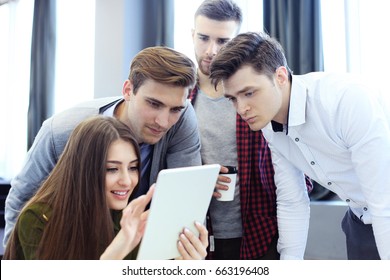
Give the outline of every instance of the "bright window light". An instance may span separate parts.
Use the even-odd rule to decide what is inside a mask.
[[[95,0],[85,0],[81,1],[75,0],[68,0],[66,1],[57,1],[57,32],[55,90],[55,108],[54,112],[58,112],[70,107],[82,101],[93,99],[94,93],[94,68],[95,22]]]
[[[390,98],[387,86],[385,82],[388,79],[387,74],[387,69],[390,64],[390,59],[387,54],[390,44],[387,39],[386,30],[388,19],[388,12],[390,8],[390,2],[383,0],[347,0],[343,1],[335,0],[321,0],[324,53],[324,61],[325,71],[338,72],[349,72],[358,74],[372,82],[371,85],[381,89],[383,97],[390,106]]]
[[[27,149],[27,116],[29,92],[30,68],[30,55],[33,11],[33,1],[11,1],[0,6],[0,102],[1,106],[0,115],[0,178],[9,181],[20,169],[24,160]]]

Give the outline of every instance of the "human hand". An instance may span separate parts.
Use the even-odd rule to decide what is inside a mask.
[[[199,238],[192,232],[189,229],[185,228],[179,236],[179,240],[177,246],[179,252],[181,256],[175,259],[180,260],[198,260],[203,259],[207,256],[208,236],[208,232],[205,226],[199,222],[195,222],[195,225],[199,232]]]
[[[133,248],[138,245],[144,233],[146,224],[147,217],[149,213],[149,210],[145,211],[145,208],[149,202],[150,202],[154,192],[155,187],[156,186],[152,185],[147,193],[131,201],[127,207],[123,211],[122,217],[120,222],[121,228],[127,241],[132,243]]]
[[[123,259],[127,255],[137,246],[141,239],[144,233],[149,210],[145,211],[145,208],[150,201],[153,195],[155,187],[156,186],[152,185],[147,193],[131,201],[126,207],[123,211],[122,217],[120,222],[121,228],[117,235],[102,255],[100,259]]]
[[[224,190],[224,191],[228,190],[229,187],[226,185],[220,183],[230,183],[231,181],[232,180],[228,177],[221,174],[218,177],[216,184],[215,189],[213,193],[213,197],[217,198],[221,198],[221,193],[217,191],[220,190]],[[226,173],[230,170],[226,167],[221,165],[220,172],[221,173]]]

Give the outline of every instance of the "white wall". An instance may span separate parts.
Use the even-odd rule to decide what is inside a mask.
[[[101,0],[96,0],[95,43],[95,68],[94,91],[94,95],[96,98],[100,97],[117,95],[121,95],[121,86],[124,78],[123,75],[123,65],[124,40],[123,36],[124,22],[124,0],[109,1]]]
[[[142,20],[142,0],[117,0],[113,1],[101,0],[96,0],[95,53],[95,65],[94,96],[95,98],[121,95],[123,82],[127,79],[131,61],[134,56],[141,48],[142,42],[139,40],[142,30],[138,25]]]

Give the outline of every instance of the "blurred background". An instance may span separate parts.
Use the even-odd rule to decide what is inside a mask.
[[[1,212],[4,208],[4,200],[8,192],[9,182],[21,167],[27,151],[43,121],[52,115],[82,101],[98,97],[121,95],[122,84],[127,77],[130,63],[135,54],[145,47],[160,45],[172,47],[194,59],[191,34],[194,13],[202,0],[82,0],[0,0],[0,105],[0,170]],[[349,72],[362,74],[382,90],[387,83],[389,60],[387,53],[389,43],[385,36],[389,21],[390,2],[384,0],[235,0],[242,9],[244,21],[240,31],[264,31],[277,38],[285,49],[289,65],[295,74],[303,74],[313,71]],[[326,201],[332,205],[340,205],[342,214],[345,207],[334,194],[315,183],[315,187],[311,195],[312,202]],[[337,213],[330,215],[331,222],[338,221]],[[329,212],[328,208],[318,208],[319,213]],[[323,204],[312,203],[314,211]],[[344,258],[338,252],[333,258]],[[308,258],[322,258],[313,254]],[[308,240],[309,244],[319,242]],[[335,249],[341,245],[335,244]],[[390,100],[385,94],[386,101]]]

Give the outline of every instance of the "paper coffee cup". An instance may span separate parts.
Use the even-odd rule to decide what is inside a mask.
[[[230,178],[232,182],[228,183],[224,182],[218,182],[220,183],[228,186],[228,190],[222,190],[218,189],[217,191],[221,194],[221,197],[216,199],[219,201],[233,201],[234,199],[235,190],[236,184],[236,180],[237,174],[221,174],[223,173],[219,174]]]

